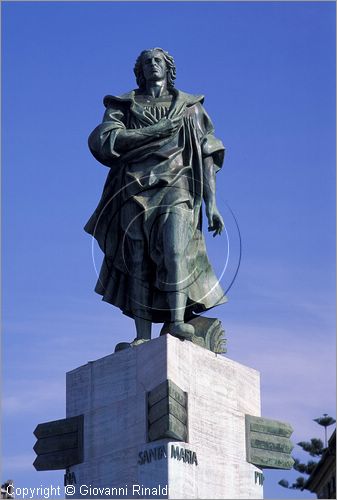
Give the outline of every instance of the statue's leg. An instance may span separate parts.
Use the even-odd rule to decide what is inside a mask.
[[[131,297],[137,336],[133,343],[142,340],[151,340],[151,335],[152,323],[148,318],[148,309],[150,308],[149,289],[149,284],[144,282],[142,274],[142,268],[144,264],[143,247],[143,242],[136,240],[132,242],[132,264],[130,270],[130,285],[129,292]]]
[[[150,340],[151,338],[152,323],[149,321],[140,317],[134,317],[137,335],[137,340],[143,339],[144,340]]]
[[[186,265],[186,250],[188,243],[189,232],[191,225],[190,216],[190,210],[184,210],[185,205],[180,205],[174,212],[170,213],[165,223],[164,232],[165,264],[167,271],[168,282],[173,290],[168,292],[168,301],[170,309],[171,319],[170,333],[179,336],[187,338],[191,337],[194,332],[194,326],[184,323],[184,318],[187,299],[188,287],[188,271]]]

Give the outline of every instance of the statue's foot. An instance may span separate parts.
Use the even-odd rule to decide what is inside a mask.
[[[170,325],[169,333],[174,336],[185,339],[189,340],[193,337],[195,330],[195,329],[193,325],[181,322],[182,323],[177,323],[171,326]]]
[[[130,347],[134,347],[150,341],[150,339],[136,338],[130,343]]]
[[[127,342],[122,342],[117,344],[115,348],[115,352],[116,352],[129,348],[137,346],[149,341],[151,339],[142,339],[137,338],[135,339],[131,343]]]
[[[115,351],[113,352],[117,352],[131,347],[131,344],[128,342],[120,342],[122,343],[118,343],[115,347]]]
[[[169,322],[165,322],[162,327],[160,332],[160,336],[165,335],[169,333],[170,333],[170,324]]]

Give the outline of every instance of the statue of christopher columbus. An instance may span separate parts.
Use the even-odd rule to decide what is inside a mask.
[[[164,323],[164,331],[179,338],[191,340],[196,331],[190,320],[200,313],[225,302],[226,298],[208,260],[201,224],[202,201],[205,205],[209,229],[215,237],[224,229],[224,223],[216,204],[216,174],[223,164],[224,147],[221,141],[215,137],[212,123],[203,106],[204,97],[179,91],[174,86],[176,70],[173,58],[160,47],[141,52],[134,67],[138,88],[121,96],[107,95],[104,99],[105,113],[102,123],[94,129],[89,138],[89,147],[94,157],[109,169],[101,200],[85,227],[86,231],[94,236],[105,256],[95,290],[103,296],[103,300],[118,307],[135,321],[137,336],[131,346],[150,340],[152,322]]]

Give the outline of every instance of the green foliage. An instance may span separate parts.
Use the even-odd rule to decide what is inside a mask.
[[[317,463],[317,462],[310,460],[305,464],[306,463],[301,463],[298,459],[294,459],[295,461],[294,465],[293,466],[294,469],[301,473],[310,474],[311,474]]]
[[[301,476],[296,479],[296,483],[294,483],[295,489],[302,489],[304,486],[305,482],[305,478],[302,476]]]
[[[278,482],[279,485],[289,489],[303,489],[305,483],[305,479],[302,475],[301,477],[298,477],[294,483],[290,485],[288,481],[283,479]]]
[[[310,475],[313,471],[315,468],[317,464],[317,462],[311,460],[307,462],[307,469],[306,473]]]
[[[297,443],[303,450],[307,452],[312,456],[321,456],[324,450],[324,446],[323,443],[321,439],[313,438],[312,438],[310,442],[306,442],[304,441]]]
[[[317,418],[313,420],[323,427],[327,427],[335,423],[336,421],[336,420],[326,414],[323,414],[323,417]]]
[[[317,438],[313,438],[309,441],[302,441],[297,443],[303,450],[307,452],[312,456],[316,456],[318,457],[322,455],[325,449],[322,440]],[[318,463],[310,459],[307,463],[303,463],[298,459],[294,458],[293,469],[301,473],[310,475],[313,471],[317,464]],[[300,476],[295,480],[297,481],[290,485],[288,481],[284,479],[281,480],[277,483],[281,486],[290,489],[299,489],[303,490],[306,481],[306,477]],[[325,428],[325,435],[328,426],[333,424],[337,421],[331,417],[324,413],[322,417],[313,420]]]

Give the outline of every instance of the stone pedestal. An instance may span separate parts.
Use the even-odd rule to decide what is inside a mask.
[[[76,479],[76,498],[141,498],[204,499],[208,498],[229,499],[263,499],[263,489],[257,478],[261,470],[246,461],[245,426],[245,414],[260,416],[260,399],[259,372],[186,341],[182,341],[167,334],[141,345],[115,353],[77,368],[67,374],[67,418],[84,414],[84,462],[69,469]],[[167,380],[186,394],[187,423],[177,422],[179,430],[184,424],[187,432],[186,441],[178,441],[169,436],[149,442],[149,398],[148,393]],[[174,393],[167,408],[174,413],[161,419],[159,427],[165,429],[165,425],[174,425],[175,398]],[[152,420],[156,418],[156,413],[151,411]],[[160,403],[158,412],[164,405]]]

